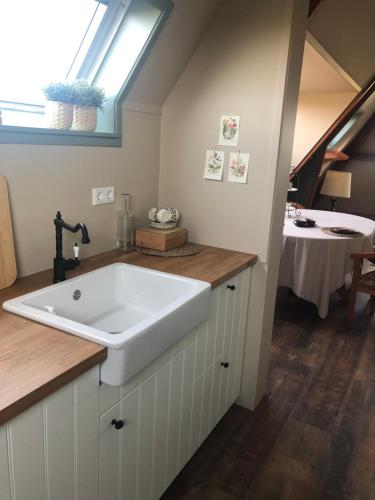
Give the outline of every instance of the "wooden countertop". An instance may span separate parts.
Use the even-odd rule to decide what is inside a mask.
[[[0,426],[100,362],[105,360],[107,353],[104,347],[80,338],[12,314],[0,309]],[[118,249],[85,259],[76,270],[68,272],[67,276],[75,276],[115,262],[126,262],[136,265],[210,282],[213,287],[217,286],[242,270],[256,263],[256,256],[248,254],[210,247],[203,247],[200,254],[188,257],[169,258],[141,255],[135,252],[126,255]],[[0,291],[0,303],[51,284],[52,271],[48,270],[17,280],[12,287]]]
[[[126,256],[122,255],[119,260],[135,265],[200,280],[209,282],[213,288],[216,287],[239,272],[250,266],[254,265],[257,259],[255,255],[227,250],[213,247],[203,246],[200,254],[186,257],[171,257],[167,258],[163,257],[144,255],[134,252]]]

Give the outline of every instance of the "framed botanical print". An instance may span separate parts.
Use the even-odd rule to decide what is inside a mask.
[[[220,121],[219,145],[224,146],[228,146],[237,147],[239,138],[240,116],[228,115],[222,115]]]
[[[222,181],[223,177],[223,172],[225,155],[224,151],[218,151],[216,149],[212,150],[207,150],[206,155],[206,159],[204,173],[204,178],[206,179]]]
[[[228,182],[242,183],[246,184],[247,182],[248,171],[249,161],[249,155],[250,154],[246,153],[235,152],[230,154],[229,166],[228,177]]]

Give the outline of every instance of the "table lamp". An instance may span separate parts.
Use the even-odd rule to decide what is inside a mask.
[[[320,192],[321,194],[329,197],[331,202],[331,210],[336,212],[336,205],[339,198],[350,198],[351,192],[351,180],[352,174],[348,172],[345,172],[330,170],[329,169],[326,175]]]

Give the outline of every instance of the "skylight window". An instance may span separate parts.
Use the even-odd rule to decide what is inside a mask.
[[[15,102],[35,104],[43,104],[44,98],[41,88],[51,81],[60,81],[65,79],[92,20],[97,25],[103,17],[107,7],[92,0],[32,0],[17,0],[17,2],[0,2],[0,16],[2,27],[0,31],[0,45],[2,49],[0,55],[0,64],[1,72],[0,87],[1,99]]]
[[[121,122],[119,111],[120,104],[132,76],[140,64],[143,55],[172,5],[168,0],[18,0],[0,2],[1,29],[0,34],[0,90],[1,132],[17,132],[16,128],[27,127],[45,129],[39,132],[49,133],[45,112],[46,100],[42,89],[51,82],[74,83],[77,79],[104,89],[106,99],[102,111],[98,111],[98,125],[93,133],[119,135]],[[74,135],[75,131],[69,130],[69,134]]]

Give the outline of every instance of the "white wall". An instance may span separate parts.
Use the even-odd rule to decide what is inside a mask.
[[[171,15],[159,36],[135,83],[129,93],[128,100],[132,102],[141,102],[159,106],[163,104],[190,58],[198,43],[201,39],[219,6],[225,0],[173,0],[174,6]]]
[[[299,97],[292,157],[292,165],[296,166],[305,156],[323,135],[352,100],[356,96],[355,92],[328,92],[326,93],[301,93]]]
[[[299,78],[304,42],[307,2],[287,0],[251,1],[235,0],[224,4],[193,57],[168,98],[163,109],[162,126],[160,186],[160,205],[176,206],[181,210],[184,224],[190,232],[190,239],[203,243],[259,254],[259,260],[253,271],[241,402],[253,409],[265,391],[282,231],[282,215],[286,197]],[[250,153],[250,166],[248,184],[243,185],[203,180],[205,150],[217,145],[220,115],[229,113],[241,115],[241,125],[239,150]],[[226,151],[226,178],[230,148],[217,147]],[[276,179],[280,174],[280,181],[276,186]],[[284,99],[288,107],[283,109]]]

